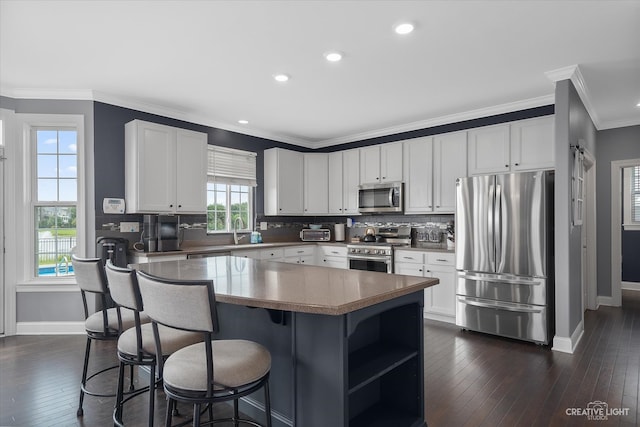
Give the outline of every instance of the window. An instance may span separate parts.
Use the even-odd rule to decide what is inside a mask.
[[[640,230],[640,166],[626,167],[623,172],[624,190],[623,196],[624,212],[624,219],[623,226],[625,230]]]
[[[35,156],[33,156],[35,175],[32,184],[32,203],[34,223],[34,277],[72,275],[71,254],[77,243],[78,166],[78,133],[76,129],[68,128],[33,127],[31,131]]]
[[[216,146],[209,146],[208,157],[207,210],[207,232],[211,233],[218,232],[230,232],[236,229],[246,231],[252,230],[255,213],[253,199],[254,193],[253,189],[256,185],[256,153]]]

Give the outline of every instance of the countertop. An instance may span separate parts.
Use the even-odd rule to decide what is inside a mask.
[[[383,273],[284,263],[229,256],[220,257],[158,262],[132,265],[132,268],[163,278],[189,280],[214,280],[217,301],[224,303],[288,311],[332,315],[341,315],[421,290],[439,283],[438,279],[389,274]]]
[[[332,245],[345,247],[350,242],[312,242],[295,241],[291,242],[280,242],[268,243],[228,245],[192,246],[185,246],[180,250],[176,251],[156,252],[146,252],[130,251],[129,255],[133,257],[158,257],[172,255],[188,255],[192,254],[223,253],[238,250],[255,250],[268,248],[307,245]],[[455,253],[454,249],[417,246],[398,247],[397,249],[436,252],[442,252]]]

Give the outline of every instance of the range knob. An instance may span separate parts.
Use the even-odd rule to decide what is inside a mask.
[[[364,252],[365,254],[369,254],[370,252],[370,250],[369,249],[365,249]]]

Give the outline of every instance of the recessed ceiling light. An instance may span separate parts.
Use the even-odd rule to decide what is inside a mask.
[[[635,106],[640,107],[640,102]]]
[[[241,124],[246,124],[250,123],[247,121],[249,120],[242,119],[238,120],[238,123]]]
[[[331,52],[327,52],[325,55],[326,60],[330,61],[331,62],[337,62],[341,60],[342,58],[342,54],[338,52],[333,51]]]
[[[394,29],[397,34],[399,34],[403,35],[411,33],[414,29],[414,25],[410,23],[401,23],[397,25],[396,25]]]
[[[276,81],[281,82],[285,82],[289,80],[289,76],[285,74],[277,74],[273,76]]]

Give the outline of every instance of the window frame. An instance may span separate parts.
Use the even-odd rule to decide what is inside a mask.
[[[632,201],[634,194],[640,193],[640,191],[634,192],[631,183],[632,183],[634,170],[637,171],[636,173],[640,174],[640,166],[630,166],[623,168],[623,223],[622,225],[624,230],[628,230],[635,231],[640,230],[640,221],[634,221],[632,216],[633,206]]]
[[[254,193],[255,195],[254,187],[242,184],[232,184],[209,182],[207,184],[207,193],[210,191],[208,187],[209,184],[216,185],[225,185],[226,189],[225,193],[226,197],[226,215],[225,220],[226,230],[210,230],[208,227],[208,219],[209,211],[207,202],[206,223],[207,223],[206,234],[211,235],[217,234],[230,233],[234,231],[231,221],[231,186],[240,186],[248,188],[248,210],[247,215],[248,219],[247,224],[244,224],[245,228],[236,230],[240,232],[249,232],[254,229],[255,213]]]
[[[89,184],[86,173],[86,143],[84,121],[84,115],[30,114],[24,114],[22,122],[23,154],[22,158],[23,168],[23,197],[22,224],[18,226],[26,231],[24,234],[22,263],[18,267],[20,272],[17,285],[24,288],[34,285],[38,288],[42,286],[49,290],[69,290],[64,287],[56,289],[55,285],[75,285],[75,275],[57,276],[36,276],[36,243],[35,210],[36,206],[69,206],[74,202],[40,202],[36,201],[37,187],[37,154],[35,130],[43,128],[66,129],[72,129],[76,131],[77,139],[77,199],[75,203],[76,209],[76,245],[74,253],[80,256],[86,256],[88,232],[87,213],[87,198],[86,189]]]

